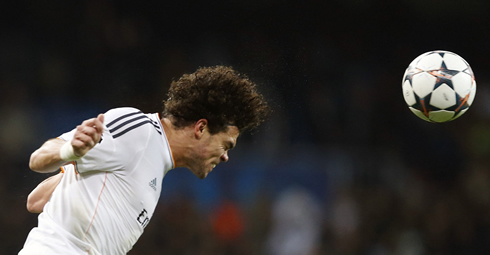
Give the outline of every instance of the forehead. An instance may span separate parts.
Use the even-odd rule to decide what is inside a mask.
[[[218,135],[226,137],[230,137],[236,139],[239,135],[239,129],[235,126],[228,126],[226,130],[218,133]]]
[[[214,135],[213,136],[218,140],[224,142],[229,143],[231,147],[234,147],[235,144],[239,135],[239,129],[235,126],[228,126],[226,130],[220,132]]]

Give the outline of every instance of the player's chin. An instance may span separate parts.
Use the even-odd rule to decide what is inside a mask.
[[[205,171],[201,172],[198,174],[195,175],[200,179],[205,179],[207,177],[208,173],[209,172],[203,172]]]
[[[203,169],[195,171],[192,172],[200,179],[202,179],[206,178],[209,172],[210,171],[207,171]]]

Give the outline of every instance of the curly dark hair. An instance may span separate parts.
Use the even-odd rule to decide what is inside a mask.
[[[231,67],[221,66],[213,67],[202,67],[192,74],[184,74],[181,78],[176,81],[172,81],[168,94],[168,98],[164,103],[163,117],[170,117],[172,122],[177,128],[181,128],[191,124],[200,119],[207,119],[210,133],[215,134],[225,130],[231,125],[237,127],[241,133],[255,129],[263,122],[270,110],[262,94],[258,93],[256,88],[256,84],[250,81],[246,76],[235,71]]]

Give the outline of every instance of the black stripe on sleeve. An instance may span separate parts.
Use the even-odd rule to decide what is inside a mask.
[[[122,127],[125,126],[130,123],[136,121],[140,119],[146,118],[145,114],[140,116],[136,117],[132,119],[128,120],[113,128],[109,130],[112,133],[116,131]]]
[[[113,137],[114,139],[123,135],[128,132],[145,124],[149,124],[148,123],[153,125],[154,124],[150,121],[152,120],[146,120],[129,127],[118,133],[113,135]],[[161,135],[161,133],[160,131],[155,129],[160,135]]]
[[[143,113],[140,111],[136,111],[138,112],[129,113],[121,116],[115,119],[106,125],[107,128],[108,126],[108,128],[114,124],[118,121],[125,118],[129,117],[136,114]]]

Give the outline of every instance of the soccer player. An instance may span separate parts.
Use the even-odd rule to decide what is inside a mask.
[[[28,210],[35,212],[43,211],[38,218],[38,226],[30,231],[20,255],[63,255],[86,254],[103,255],[126,254],[140,237],[152,216],[160,195],[162,180],[168,171],[177,167],[189,168],[198,178],[205,178],[219,163],[229,161],[228,151],[236,145],[239,133],[257,128],[266,116],[269,109],[263,96],[257,92],[256,85],[245,76],[228,67],[217,66],[209,68],[201,68],[191,74],[186,74],[171,84],[161,119],[158,113],[146,114],[134,108],[116,108],[85,121],[73,130],[46,142],[31,155],[30,168],[37,172],[46,173],[53,172],[62,167],[62,171],[39,185],[28,197]]]

